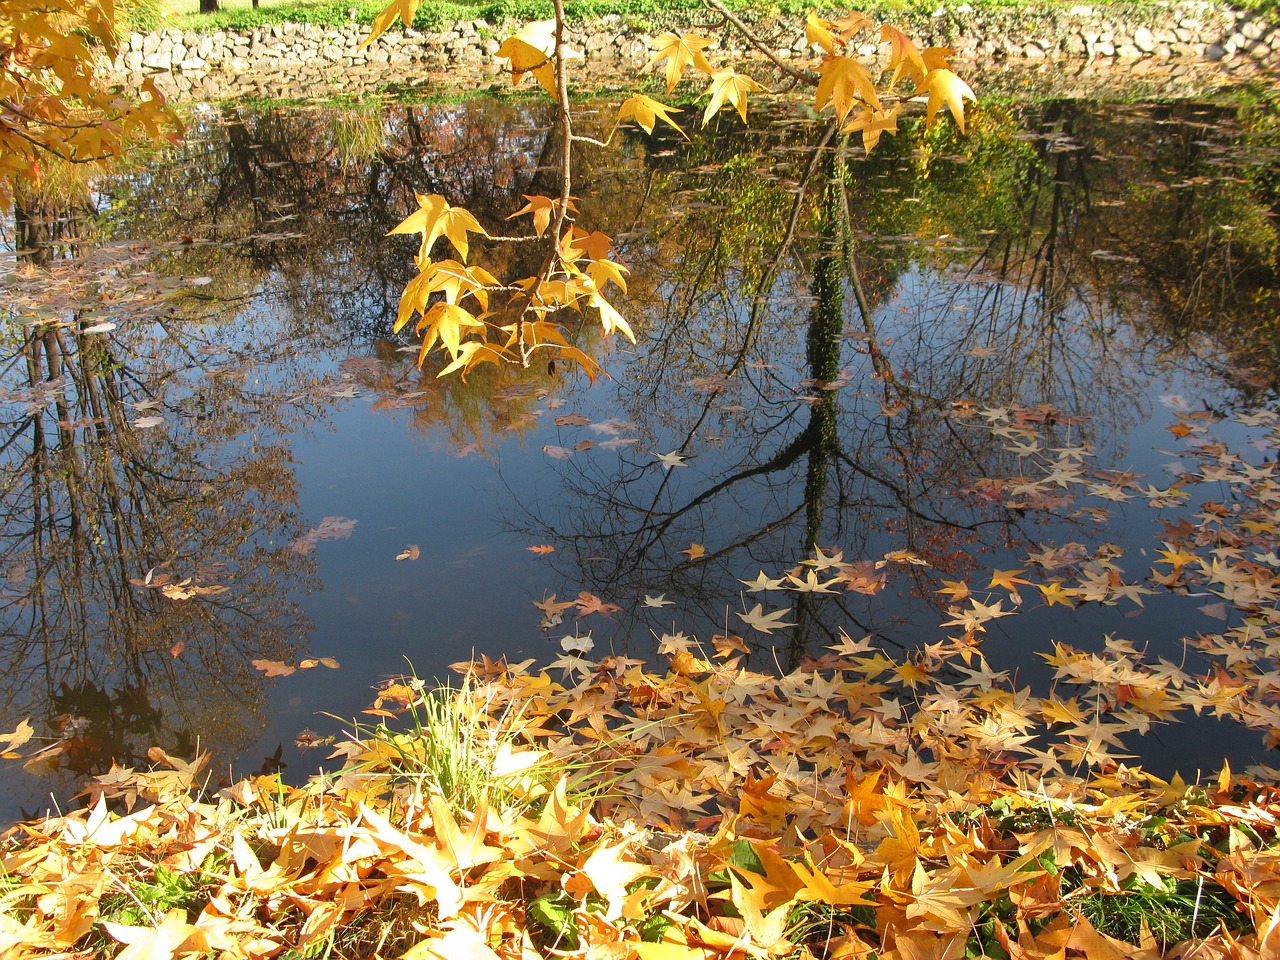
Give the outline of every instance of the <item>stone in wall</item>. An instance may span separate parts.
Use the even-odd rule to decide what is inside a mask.
[[[338,89],[351,93],[372,92],[391,85],[444,79],[498,72],[498,38],[519,29],[513,21],[495,27],[470,19],[436,32],[388,32],[367,48],[360,49],[367,29],[351,23],[335,28],[289,23],[247,31],[182,32],[172,29],[126,37],[111,68],[118,81],[132,86],[153,75],[166,95],[207,97],[211,88],[236,95],[249,88],[259,95],[274,96],[280,89],[319,97]],[[1156,9],[1109,3],[1079,4],[1068,9],[991,9],[978,12],[966,4],[939,6],[931,13],[910,12],[891,16],[920,46],[952,46],[959,61],[982,62],[1098,61],[1137,68],[1142,62],[1217,62],[1239,70],[1253,65],[1280,66],[1280,37],[1272,23],[1251,13],[1199,0],[1187,0]],[[649,36],[628,26],[622,17],[613,16],[575,27],[572,41],[595,74],[634,69],[649,61]],[[778,58],[803,60],[819,52],[803,40],[803,23],[777,18],[757,23],[764,35],[779,37]],[[882,46],[871,37],[857,49],[862,57],[880,55]],[[739,57],[746,51],[730,42],[717,53]],[[679,25],[663,22],[655,32]]]

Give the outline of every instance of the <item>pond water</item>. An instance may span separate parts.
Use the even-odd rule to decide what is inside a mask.
[[[276,767],[299,779],[322,763],[308,742],[338,734],[388,676],[442,677],[474,655],[550,661],[587,648],[654,661],[665,635],[741,635],[756,667],[796,668],[848,634],[899,653],[940,641],[965,601],[948,583],[1018,616],[983,619],[974,634],[991,668],[1042,691],[1054,642],[1101,650],[1109,635],[1203,673],[1184,637],[1223,628],[1219,596],[1144,580],[1203,518],[1204,500],[1231,502],[1238,487],[1204,478],[1184,501],[1167,494],[1217,440],[1256,471],[1275,463],[1275,429],[1249,412],[1277,404],[1277,119],[1273,103],[987,103],[967,132],[907,125],[869,156],[781,106],[693,139],[627,137],[619,150],[582,149],[573,174],[581,224],[607,233],[632,276],[621,307],[640,337],[636,347],[583,328],[574,340],[610,373],[593,384],[572,368],[480,370],[466,381],[418,369],[411,339],[390,334],[417,241],[384,234],[415,207],[414,193],[441,193],[498,232],[526,195],[552,193],[550,114],[530,100],[292,108],[197,108],[185,144],[161,158],[95,181],[87,203],[19,207],[6,277],[8,355],[3,380],[0,723],[9,731],[27,717],[54,748],[34,763],[9,762],[0,779],[6,813],[34,813],[110,762],[144,765],[153,746],[180,757],[209,750],[213,780]],[[1207,719],[1149,731],[1125,744],[1154,770],[1206,770],[1268,760],[1263,732]],[[1050,603],[1042,586],[1069,576],[1074,586],[1110,579],[1104,602]],[[493,272],[517,269],[526,253],[512,245],[477,245]],[[606,131],[604,118],[585,106],[581,124]]]

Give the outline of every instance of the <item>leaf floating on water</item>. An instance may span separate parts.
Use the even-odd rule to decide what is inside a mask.
[[[534,545],[525,548],[528,551],[540,555],[548,554],[555,551],[555,546],[544,544]]]
[[[607,434],[611,436],[617,436],[626,431],[632,429],[634,425],[630,422],[621,420],[615,417],[611,417],[603,421],[589,425],[588,429],[594,432]]]
[[[567,460],[573,456],[573,451],[565,447],[553,445],[545,445],[542,449],[545,454],[553,459],[562,460]]]
[[[80,332],[83,334],[96,334],[109,332],[118,328],[116,323],[108,321],[104,321],[85,328]]]
[[[689,548],[678,552],[688,555],[692,559],[697,559],[705,555],[705,546],[694,542]]]
[[[141,417],[133,421],[132,424],[135,428],[142,429],[146,429],[161,425],[165,422],[163,417],[159,416],[148,416]]]
[[[334,736],[322,736],[309,728],[305,728],[295,736],[295,746],[302,751],[319,748],[334,743]]]
[[[358,521],[334,516],[330,516],[322,519],[319,525],[291,542],[289,546],[295,553],[306,554],[311,552],[317,543],[323,540],[333,540],[349,538],[353,533]]]
[[[0,754],[12,760],[11,752],[27,743],[34,734],[34,729],[28,719],[23,719],[12,732],[5,734],[0,734]]]
[[[589,632],[588,634],[582,636],[576,635],[568,635],[562,638],[560,642],[561,648],[567,652],[573,652],[585,654],[590,652],[594,647],[594,642]]]
[[[1215,602],[1217,603],[1205,604],[1199,608],[1200,612],[1210,617],[1224,621],[1228,619],[1230,612],[1230,606],[1225,602]]]
[[[622,438],[616,437],[609,440],[600,442],[597,446],[610,449],[619,449],[637,443],[640,438]]]
[[[178,641],[169,648],[170,656],[176,659],[185,650],[185,643],[182,641]]]
[[[589,614],[596,613],[606,616],[610,616],[621,609],[618,605],[605,602],[593,594],[585,592],[580,592],[575,603],[580,609],[576,617],[580,618]]]
[[[590,423],[588,418],[579,413],[573,413],[554,417],[553,423],[558,426],[584,426]]]
[[[653,454],[663,464],[665,469],[670,469],[673,467],[679,467],[686,466],[685,461],[686,457],[674,451],[663,454]]]
[[[665,594],[661,594],[654,596],[645,594],[643,603],[645,607],[658,608],[673,604],[673,602],[666,599]]]
[[[796,625],[789,622],[783,622],[782,617],[790,612],[790,608],[783,608],[764,614],[761,604],[757,603],[752,610],[746,613],[739,613],[735,615],[758,631],[765,633],[770,633],[775,629],[779,629]]]
[[[575,444],[573,448],[576,451],[584,451],[589,450],[597,446],[597,442],[590,440],[582,440]]]
[[[267,677],[288,676],[296,672],[296,668],[292,666],[279,661],[264,659],[254,659],[249,662],[254,668],[264,673]]]
[[[420,553],[419,547],[415,544],[409,546],[395,557],[395,561],[414,560],[419,559]]]

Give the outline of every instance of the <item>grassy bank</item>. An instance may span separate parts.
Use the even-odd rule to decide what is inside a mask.
[[[369,25],[387,4],[385,0],[260,0],[256,10],[250,0],[221,0],[219,13],[200,15],[197,0],[131,0],[127,13],[134,28],[147,30],[170,25],[186,29],[225,28],[248,28],[290,21],[336,26],[348,22],[350,9],[358,22]],[[445,23],[473,18],[498,23],[507,18],[530,20],[551,18],[553,9],[552,0],[475,0],[466,3],[455,0],[425,0],[415,18],[415,27],[432,30]],[[700,0],[565,0],[566,12],[571,19],[580,20],[610,14],[639,19],[675,12],[691,12],[703,9]],[[751,0],[725,0],[728,8],[748,12],[774,11],[802,15],[812,9],[835,10],[844,7],[796,0],[775,0],[765,8]],[[927,0],[881,0],[877,2],[851,5],[865,12],[900,15],[904,12],[932,13],[940,4]],[[969,5],[978,10],[1069,8],[1077,5],[1075,0],[1042,0],[1034,3],[1023,0],[970,0]],[[1276,8],[1277,0],[1237,0],[1233,7],[1269,12]],[[1165,5],[1146,0],[1137,0],[1124,6],[1164,9]]]

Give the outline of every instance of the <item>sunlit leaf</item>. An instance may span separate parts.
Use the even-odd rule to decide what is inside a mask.
[[[939,109],[944,103],[949,109],[961,133],[965,131],[964,100],[976,100],[976,96],[971,89],[963,80],[948,69],[939,68],[928,72],[920,91],[927,89],[929,94],[927,109],[926,124],[932,124]]]
[[[708,75],[714,74],[714,69],[702,51],[715,41],[695,34],[680,36],[669,32],[656,37],[652,42],[656,50],[646,69],[664,59],[668,60],[666,68],[666,91],[668,95],[672,92],[690,65]],[[652,124],[648,128],[652,133]]]
[[[681,111],[677,108],[670,107],[642,94],[636,94],[626,100],[620,105],[615,122],[620,124],[629,119],[634,121],[648,133],[652,134],[657,121],[661,120],[678,131],[687,140],[685,132],[670,115]]]
[[[711,99],[704,112],[702,126],[706,125],[726,103],[735,106],[745,124],[747,117],[747,97],[750,92],[763,91],[767,89],[751,78],[737,73],[733,68],[713,73],[710,83],[702,95],[710,95]]]
[[[843,123],[852,108],[860,102],[878,110],[880,106],[874,81],[866,67],[857,59],[844,56],[828,56],[823,60],[815,101],[815,109],[821,110],[829,103],[834,106],[838,122]]]
[[[442,236],[447,238],[465,262],[469,248],[467,233],[476,232],[485,237],[485,231],[474,217],[464,208],[451,206],[442,196],[415,194],[420,207],[390,231],[387,235],[420,233],[423,237],[417,259],[421,265],[425,264],[436,240]]]

